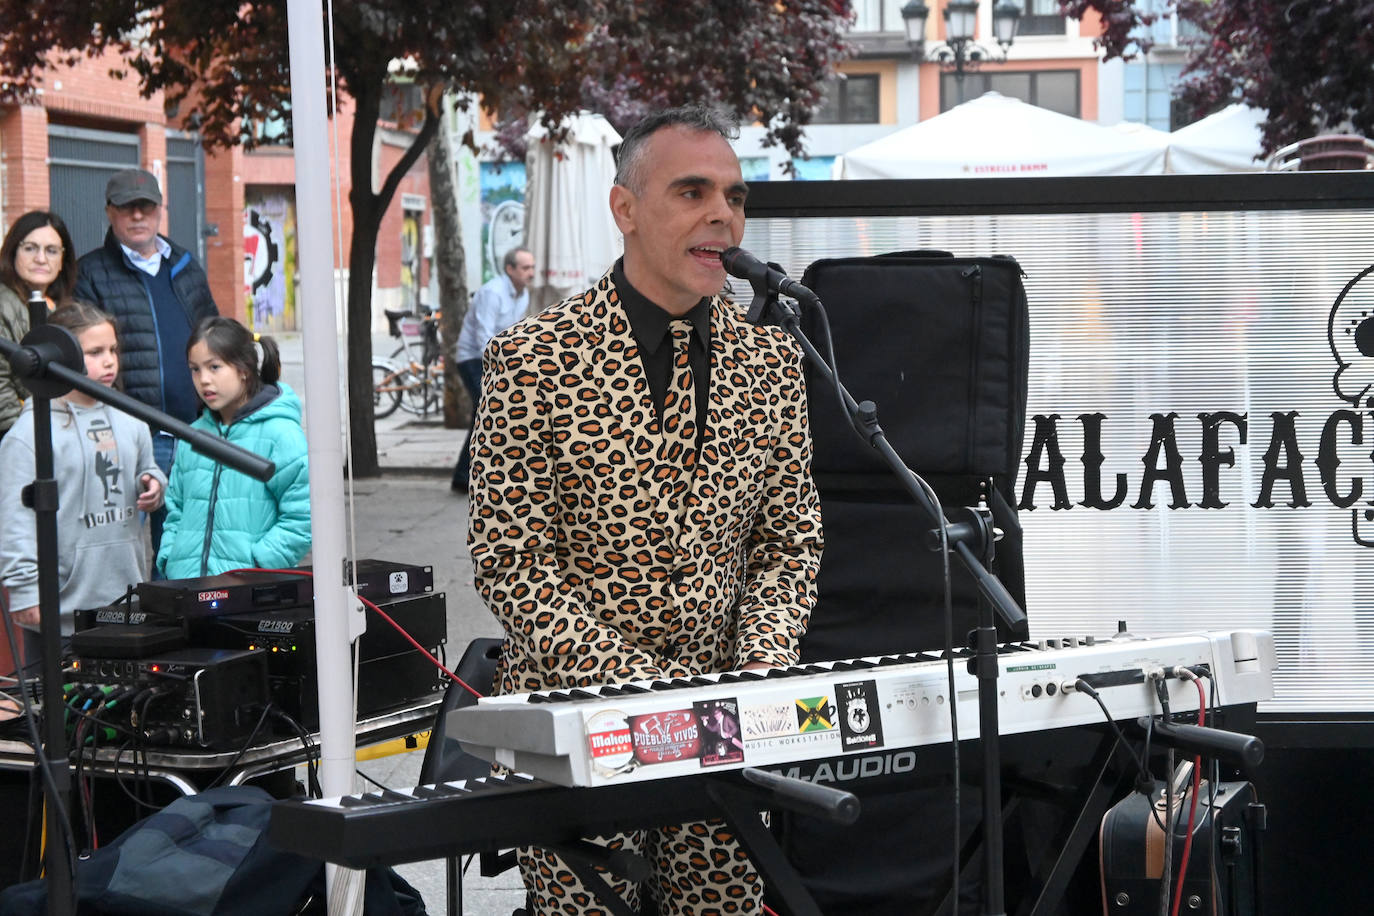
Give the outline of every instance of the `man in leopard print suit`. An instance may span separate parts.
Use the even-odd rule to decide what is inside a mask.
[[[692,107],[652,114],[624,136],[610,207],[625,240],[625,256],[590,289],[498,334],[484,353],[482,400],[473,436],[469,539],[479,591],[506,631],[497,687],[505,693],[793,664],[813,603],[823,540],[818,499],[811,477],[811,445],[800,350],[781,330],[746,323],[742,309],[720,294],[726,279],[718,254],[742,239],[746,186],[729,141],[735,126],[711,109]],[[748,914],[762,912],[760,879],[722,821],[635,832],[608,840],[642,853],[654,870],[642,889],[612,878],[612,886],[635,907],[646,892],[664,915]],[[519,858],[535,915],[605,913],[562,861],[547,851],[528,849]],[[689,320],[685,355],[674,357],[673,318]]]

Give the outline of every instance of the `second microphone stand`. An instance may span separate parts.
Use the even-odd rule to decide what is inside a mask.
[[[750,280],[755,294],[745,318],[752,323],[775,323],[798,341],[811,364],[839,396],[844,411],[860,436],[882,457],[888,468],[936,527],[926,536],[932,547],[954,553],[974,577],[981,597],[971,665],[978,682],[979,734],[981,740],[986,884],[985,913],[989,916],[1005,915],[1000,736],[997,683],[999,668],[995,612],[1009,628],[1020,628],[1027,616],[1003,585],[987,568],[994,554],[994,532],[989,516],[976,508],[962,509],[960,522],[951,523],[920,481],[891,446],[878,423],[876,406],[871,401],[855,402],[834,371],[802,331],[797,310],[779,303],[778,294],[770,289],[766,280]],[[957,908],[958,888],[954,887],[953,896]],[[818,298],[812,303],[821,311]]]

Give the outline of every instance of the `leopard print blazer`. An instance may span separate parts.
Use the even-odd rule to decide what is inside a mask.
[[[507,636],[498,670],[499,689],[505,693],[731,670],[751,661],[793,664],[811,611],[823,542],[819,503],[810,470],[812,452],[800,350],[780,329],[745,323],[741,310],[724,297],[712,298],[708,419],[695,464],[689,471],[664,440],[629,323],[608,271],[595,287],[521,322],[494,338],[484,353],[483,388],[473,440],[468,540],[478,589]]]

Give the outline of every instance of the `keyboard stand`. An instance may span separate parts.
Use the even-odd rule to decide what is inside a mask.
[[[813,800],[789,797],[787,784],[772,790],[721,778],[706,778],[703,788],[719,814],[727,823],[766,887],[775,894],[783,907],[783,916],[823,916],[820,909],[807,892],[799,876],[763,822],[759,811],[777,806],[788,806],[816,816],[828,816],[819,812]],[[616,916],[637,916],[636,912],[614,890],[597,869],[601,868],[633,883],[641,883],[650,877],[650,866],[641,856],[621,850],[611,850],[589,840],[540,845],[562,858],[584,887]],[[813,797],[818,793],[845,801],[844,812],[830,815],[831,819],[851,822],[857,814],[857,803],[848,792],[810,785],[799,780],[784,779],[785,783],[796,783],[805,788],[801,794]],[[779,777],[769,779],[776,787]],[[501,862],[514,865],[502,856]]]
[[[1112,761],[1120,743],[1115,735],[1104,729],[1085,772],[1089,778],[1087,792],[1034,779],[1022,780],[1010,777],[1005,781],[1006,798],[1002,805],[1003,818],[1009,822],[1024,799],[1057,800],[1066,812],[1078,809],[1070,827],[1068,816],[1046,845],[1061,850],[1051,866],[1029,876],[1026,897],[1018,906],[1008,900],[1008,911],[1020,916],[1048,916],[1058,911],[1073,876],[1099,829],[1103,815],[1133,783],[1134,764],[1123,755],[1124,766],[1113,768]],[[969,837],[961,857],[962,867],[966,869],[981,858],[985,837],[980,829]],[[946,880],[944,896],[925,916],[951,916],[955,913],[953,895]]]
[[[762,821],[758,811],[778,802],[777,796],[749,787],[714,780],[706,784],[706,791],[719,807],[764,883],[780,900],[788,916],[822,916],[821,910],[805,889],[800,877]]]

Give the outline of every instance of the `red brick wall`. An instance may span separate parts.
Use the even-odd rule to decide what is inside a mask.
[[[0,107],[0,160],[4,167],[0,190],[0,215],[6,226],[26,210],[46,208],[49,204],[48,145],[47,127],[50,122],[90,128],[138,133],[142,144],[142,166],[161,178],[165,175],[166,133],[169,126],[161,93],[142,99],[135,77],[113,78],[108,73],[121,65],[118,57],[109,54],[68,67],[59,67],[45,75],[42,92],[33,105]],[[206,224],[217,227],[217,234],[206,238],[206,269],[214,297],[222,312],[243,319],[243,230],[244,189],[248,185],[293,185],[295,164],[289,148],[270,148],[247,154],[240,149],[206,151]],[[423,156],[404,179],[383,219],[377,249],[377,283],[384,290],[399,285],[403,193],[420,195],[427,201],[421,225],[430,225],[428,176]],[[336,197],[344,207],[333,216],[344,241],[343,266],[347,266],[352,220],[348,200],[352,117],[346,103],[329,132],[339,140],[337,172],[343,179]],[[379,164],[374,170],[373,187],[404,152],[403,148],[384,142],[377,144]],[[299,232],[328,231],[334,248],[334,226],[315,227],[299,226]]]
[[[351,162],[350,141],[354,118],[346,102],[334,121],[327,125],[331,147],[337,137],[338,148],[333,151],[338,163],[330,163],[331,175],[330,198],[334,225],[314,227],[302,221],[297,228],[298,235],[320,229],[329,232],[331,251],[336,247],[335,225],[342,240],[342,267],[348,266],[353,224],[349,195],[351,190]],[[428,172],[425,158],[421,156],[402,181],[382,220],[377,245],[376,282],[380,289],[392,289],[400,284],[401,235],[403,218],[402,193],[423,196],[426,202],[422,225],[430,225]],[[295,184],[295,165],[292,150],[286,147],[272,147],[241,154],[241,162],[236,171],[216,178],[221,183],[238,174],[238,219],[233,228],[241,258],[243,190],[246,186]],[[378,188],[386,173],[403,155],[405,149],[384,141],[377,144],[379,162],[372,170],[372,187]],[[341,177],[341,186],[335,189],[333,177]],[[221,237],[226,236],[227,225],[220,223]],[[428,273],[421,273],[422,285],[428,282]],[[207,155],[207,186],[211,181]],[[342,213],[335,205],[342,203]]]
[[[428,168],[426,156],[422,154],[403,178],[381,222],[377,245],[377,286],[384,289],[399,286],[401,281],[401,254],[404,213],[402,202],[404,193],[422,196],[426,202],[421,218],[421,227],[432,224],[429,202]],[[380,146],[380,166],[376,184],[382,179],[404,154],[405,148],[384,141]],[[427,282],[427,266],[422,259],[421,287]]]
[[[108,75],[122,63],[117,55],[110,53],[70,66],[58,66],[44,75],[40,95],[29,105],[0,108],[0,134],[5,170],[3,189],[3,217],[6,227],[26,210],[47,208],[50,200],[47,123],[51,122],[138,134],[142,144],[142,166],[162,179],[165,173],[166,145],[166,120],[161,92],[145,99],[139,93],[136,79],[130,75],[121,80]],[[94,207],[103,206],[101,201],[92,201]]]
[[[118,55],[108,52],[101,56],[82,61],[73,67],[59,66],[45,75],[42,103],[50,112],[63,113],[65,121],[90,120],[88,126],[112,129],[134,129],[134,125],[153,123],[166,127],[163,96],[160,92],[146,99],[141,96],[136,75],[130,71],[123,80],[110,78],[110,70],[121,68],[122,62]]]
[[[49,200],[47,115],[42,107],[25,105],[6,107],[0,115],[0,151],[3,157],[4,179],[0,192],[3,196],[3,221],[6,228],[21,215],[30,210],[47,208]]]
[[[243,290],[243,230],[244,185],[237,177],[242,172],[244,155],[240,149],[206,151],[205,164],[206,223],[216,227],[217,234],[206,238],[206,269],[213,297],[221,312],[241,321],[245,318]]]

